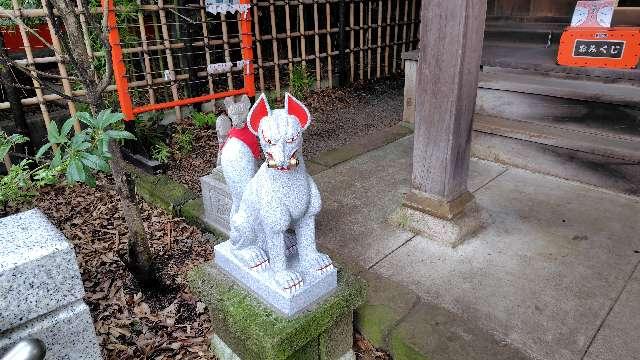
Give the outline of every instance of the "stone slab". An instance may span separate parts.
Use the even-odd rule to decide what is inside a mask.
[[[391,332],[396,326],[419,302],[419,296],[407,287],[380,275],[372,271],[365,271],[359,274],[368,284],[368,288],[366,301],[358,308],[355,318],[355,328],[373,345],[379,349],[390,350],[389,338]]]
[[[411,182],[411,156],[413,144],[413,136],[407,136],[391,144],[370,152],[322,172],[314,177],[322,195],[323,207],[317,219],[317,237],[319,244],[325,248],[330,248],[341,253],[347,253],[362,266],[369,267],[399,247],[415,235],[411,232],[397,228],[388,221],[394,210],[399,208]],[[472,160],[470,164],[469,191],[475,191],[505,171],[505,167],[486,161]]]
[[[516,349],[503,339],[496,338],[481,327],[439,306],[425,303],[420,303],[407,315],[405,320],[395,328],[390,336],[390,352],[394,359],[427,360],[431,359],[446,360],[483,360],[487,359],[498,360],[528,360],[530,357]]]
[[[484,159],[570,180],[608,189],[636,196],[640,195],[640,164],[621,161],[617,159],[600,156],[563,148],[515,139],[497,135],[477,132],[473,132],[472,155]]]
[[[640,334],[638,330],[640,326],[640,271],[637,267],[634,274],[626,286],[620,297],[597,333],[584,359],[589,360],[630,359],[635,359],[640,357]],[[636,256],[640,259],[640,254]]]
[[[632,251],[640,248],[640,220],[640,199],[517,169],[511,169],[474,193],[476,200],[489,214],[492,223],[474,238],[456,249],[450,249],[418,236],[380,262],[372,269],[411,288],[430,302],[439,304],[502,336],[511,343],[527,352],[544,359],[581,359],[592,337],[602,322],[637,263],[639,256]]]
[[[80,300],[24,323],[8,331],[0,332],[0,356],[16,343],[25,338],[36,338],[42,340],[46,346],[46,360],[66,360],[70,359],[97,360],[101,359],[100,349],[98,345],[92,319],[87,305]]]
[[[288,270],[297,272],[303,277],[303,287],[295,293],[287,293],[273,281],[274,271],[270,268],[260,272],[249,269],[240,262],[232,253],[233,246],[229,240],[214,247],[215,262],[224,272],[234,278],[240,284],[257,296],[269,306],[285,316],[290,317],[297,315],[312,307],[330,295],[337,288],[337,271],[335,267],[330,271],[320,275],[310,272],[299,264],[297,252],[291,254],[288,259]]]
[[[205,264],[189,272],[188,279],[190,288],[198,298],[208,306],[212,321],[212,327],[216,333],[240,358],[256,360],[287,359],[308,345],[317,343],[321,334],[331,329],[342,319],[353,311],[364,301],[367,285],[359,278],[340,269],[338,273],[338,286],[334,294],[311,310],[291,319],[281,316],[268,307],[212,264]]]
[[[368,267],[410,239],[413,234],[388,224],[387,220],[393,210],[401,205],[403,194],[408,188],[410,168],[410,145],[413,137],[406,137],[384,148],[370,152],[318,174],[314,178],[322,196],[322,209],[316,220],[317,230],[316,238],[320,245],[334,249],[338,252],[349,253],[361,266]]]
[[[230,216],[232,205],[232,198],[227,186],[221,169],[215,168],[211,174],[201,178],[201,185],[204,208],[204,218],[207,225],[228,237],[230,230]]]
[[[0,332],[10,329],[26,321],[83,298],[84,290],[74,252],[71,245],[60,231],[54,227],[40,210],[36,209],[0,219],[0,280]]]

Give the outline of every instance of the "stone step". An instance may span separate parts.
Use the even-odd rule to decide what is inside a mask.
[[[0,333],[31,319],[83,298],[84,290],[73,248],[60,231],[54,227],[40,210],[35,209],[0,219],[0,287]]]

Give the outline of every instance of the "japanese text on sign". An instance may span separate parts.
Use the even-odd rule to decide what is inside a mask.
[[[609,40],[605,41],[579,40],[576,40],[573,56],[576,57],[584,57],[607,58],[618,59],[622,58],[625,45],[625,41],[613,41]]]

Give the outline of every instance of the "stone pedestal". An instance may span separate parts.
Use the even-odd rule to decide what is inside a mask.
[[[337,285],[337,272],[335,268],[323,274],[315,274],[300,266],[297,252],[290,252],[288,256],[289,270],[298,272],[303,278],[303,288],[294,293],[288,293],[284,291],[275,283],[273,270],[269,268],[261,272],[257,272],[247,268],[233,255],[231,240],[215,246],[214,252],[215,256],[215,262],[221,270],[228,274],[277,312],[287,317],[296,315],[322,300],[333,292]]]
[[[205,213],[205,220],[208,226],[224,235],[229,236],[230,228],[230,216],[232,205],[232,199],[226,183],[221,169],[216,167],[211,174],[201,178],[201,185],[203,201]]]
[[[219,360],[277,360],[347,360],[356,359],[352,350],[353,334],[353,311],[364,301],[366,286],[362,280],[345,271],[339,270],[337,276],[337,288],[331,296],[294,318],[288,318],[277,313],[227,275],[214,264],[205,264],[193,270],[189,275],[190,288],[209,308],[212,320],[212,327],[215,332],[212,342],[212,348]]]
[[[38,338],[45,343],[47,350],[47,359],[101,359],[100,352],[88,307],[83,302],[84,291],[75,257],[75,253],[63,234],[58,231],[38,209],[0,219],[0,305],[0,355],[16,342],[28,337]]]
[[[472,194],[468,193],[451,202],[438,202],[423,196],[414,190],[405,199],[403,206],[392,215],[391,221],[399,226],[422,235],[432,240],[453,248],[459,245],[482,229],[489,221],[488,216],[477,203]]]

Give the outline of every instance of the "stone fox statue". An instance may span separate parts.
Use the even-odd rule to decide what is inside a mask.
[[[221,148],[219,157],[219,161],[232,196],[232,201],[231,218],[236,214],[243,194],[246,186],[257,171],[258,165],[258,161],[261,157],[259,143],[254,133],[249,130],[246,123],[247,116],[251,106],[251,102],[247,96],[244,94],[239,102],[234,102],[232,97],[225,98],[224,102],[230,119],[222,116],[218,118],[216,124],[219,135],[225,138],[219,139]],[[220,128],[230,128],[226,137],[221,133]]]
[[[330,258],[316,249],[315,234],[315,216],[320,212],[321,200],[317,186],[306,171],[302,151],[302,132],[309,126],[311,119],[309,112],[303,104],[287,93],[285,97],[285,109],[271,110],[263,93],[259,98],[250,111],[248,117],[248,129],[259,137],[266,160],[246,186],[238,210],[232,218],[230,239],[234,247],[234,254],[245,266],[256,271],[272,270],[277,285],[290,294],[303,287],[303,278],[307,276],[319,276],[334,269]],[[304,274],[288,269],[287,261],[288,249],[287,229],[294,229],[299,261],[297,268]]]

